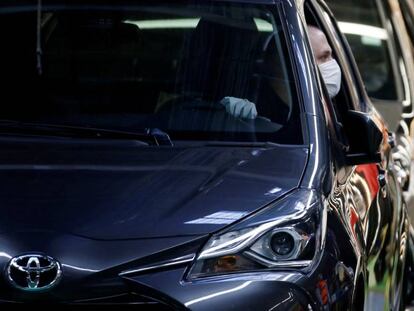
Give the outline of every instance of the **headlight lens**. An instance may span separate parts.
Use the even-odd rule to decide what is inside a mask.
[[[267,234],[256,242],[253,245],[248,252],[249,255],[251,251],[275,262],[282,261],[287,261],[298,258],[311,238],[312,237],[305,233],[300,233],[294,228],[284,228],[280,229],[276,229]]]
[[[273,234],[270,238],[269,244],[270,246],[271,251],[277,256],[274,257],[284,258],[282,257],[288,256],[295,252],[296,249],[298,249],[296,241],[297,239],[297,235],[295,232],[283,231],[278,231]]]
[[[301,268],[309,266],[315,256],[317,249],[320,248],[322,235],[321,228],[325,213],[323,208],[319,209],[308,207],[305,213],[300,213],[301,217],[288,220],[282,218],[258,225],[243,229],[224,232],[211,237],[202,250],[189,273],[189,278],[196,278],[206,276],[236,272],[259,270],[278,267]]]

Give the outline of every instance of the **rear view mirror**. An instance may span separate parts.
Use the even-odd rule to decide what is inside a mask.
[[[347,115],[347,121],[346,132],[349,142],[349,149],[346,154],[346,160],[347,164],[352,165],[372,163],[377,163],[381,161],[381,155],[380,150],[383,139],[383,134],[378,126],[370,114],[357,111],[349,111]]]

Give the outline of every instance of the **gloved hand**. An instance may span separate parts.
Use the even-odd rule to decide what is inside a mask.
[[[257,110],[255,104],[251,102],[246,99],[237,98],[233,97],[224,97],[220,102],[221,104],[225,106],[227,113],[228,113],[235,117],[249,119],[255,119],[257,116]]]

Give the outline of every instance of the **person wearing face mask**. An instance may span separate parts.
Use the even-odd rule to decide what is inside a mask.
[[[334,98],[338,93],[341,87],[341,77],[342,75],[341,70],[337,62],[333,57],[331,48],[324,33],[317,27],[309,25],[307,28],[311,46],[318,66],[328,92],[330,99]],[[220,103],[226,107],[227,112],[235,117],[238,117],[248,119],[255,119],[258,115],[255,103],[251,102],[247,99],[243,99],[230,97],[226,97]],[[280,98],[284,99],[283,92],[282,92],[274,87],[273,88]],[[276,86],[281,86],[280,84],[276,84]]]
[[[341,70],[337,62],[332,56],[332,50],[330,46],[324,33],[318,28],[314,26],[308,26],[308,33],[310,41],[311,46],[313,50],[316,61],[323,78],[325,84],[330,98],[335,97],[338,93],[340,89],[341,85]]]

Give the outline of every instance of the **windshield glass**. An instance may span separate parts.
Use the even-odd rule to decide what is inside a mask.
[[[43,6],[0,7],[0,16],[2,47],[0,54],[3,62],[0,119],[134,131],[150,128],[156,128],[168,133],[173,140],[270,141],[280,143],[303,143],[299,104],[295,91],[292,70],[280,21],[267,5],[198,1],[183,1],[183,3],[154,1],[147,5],[140,1],[135,5],[123,5],[114,0],[113,5],[71,1],[61,2],[43,1]]]

